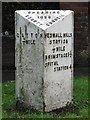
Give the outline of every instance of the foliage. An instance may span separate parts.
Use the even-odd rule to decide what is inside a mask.
[[[79,78],[75,78],[73,82],[74,82],[73,87],[73,103],[68,106],[65,108],[54,111],[47,113],[42,114],[42,113],[32,111],[27,109],[28,110],[22,110],[24,111],[19,110],[16,108],[15,93],[15,81],[10,81],[3,83],[3,84],[2,88],[3,87],[2,91],[3,90],[2,94],[3,98],[3,118],[88,118],[88,106],[89,102],[88,95],[88,78],[86,77],[81,77]]]

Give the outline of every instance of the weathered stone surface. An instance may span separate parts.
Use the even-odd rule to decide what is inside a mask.
[[[73,20],[73,11],[67,10],[68,11],[52,10],[19,10],[21,11],[16,11],[15,16],[15,26],[16,46],[15,51],[16,58],[15,56],[16,72],[16,98],[20,100],[26,104],[26,106],[30,106],[35,109],[43,112],[44,111],[51,111],[58,108],[64,107],[66,104],[71,102],[72,98],[72,91],[73,69],[73,29],[74,25]]]

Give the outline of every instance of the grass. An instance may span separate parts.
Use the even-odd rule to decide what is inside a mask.
[[[58,118],[88,118],[88,107],[89,103],[88,92],[88,78],[86,77],[77,77],[79,78],[75,78],[73,82],[73,103],[70,105],[62,109],[60,109],[54,112],[55,111],[48,113],[43,113],[45,114],[40,113],[36,113],[29,110],[21,111],[22,110],[17,110],[15,104],[16,106],[15,95],[15,81],[12,81],[4,82],[2,86],[2,103],[3,101],[2,108],[3,108],[2,111],[2,117],[5,118],[22,118],[20,119],[29,118],[55,118],[53,119]]]

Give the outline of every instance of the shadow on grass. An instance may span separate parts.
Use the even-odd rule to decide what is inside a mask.
[[[54,110],[51,112],[49,113],[51,113],[55,116],[59,117],[60,116],[64,116],[68,113],[74,114],[73,113],[77,115],[79,115],[79,107],[78,109],[77,105],[73,104],[75,103],[72,104],[72,103],[68,105],[67,105],[64,107]]]
[[[16,104],[15,108],[10,108],[6,110],[8,114],[9,113],[12,113],[13,112],[21,114],[38,114],[36,115],[40,114],[44,114],[42,115],[48,114],[53,116],[54,117],[58,118],[59,116],[63,117],[64,116],[68,113],[79,115],[80,113],[79,112],[79,108],[75,103],[71,103],[65,107],[60,108],[52,111],[50,112],[44,112],[42,113],[36,110],[31,108],[30,106],[26,108],[24,105],[25,104],[23,104],[18,101]]]

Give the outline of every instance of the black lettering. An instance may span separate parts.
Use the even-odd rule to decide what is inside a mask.
[[[32,17],[31,21],[35,20],[33,19]]]
[[[22,37],[24,37],[23,33],[22,32]]]
[[[45,13],[43,12],[42,10],[41,14]]]
[[[25,41],[21,41],[23,42],[23,45],[25,45]]]
[[[68,44],[68,40],[66,38],[66,44]]]
[[[63,37],[72,37],[72,33],[63,33]]]
[[[30,12],[29,10],[28,14],[32,13]]]
[[[71,69],[72,68],[71,64],[69,68]]]
[[[56,58],[58,58],[59,53],[58,55],[57,53]]]
[[[48,55],[48,59],[50,59],[50,55]]]
[[[51,62],[49,63],[50,65],[51,67]]]
[[[58,40],[56,40],[56,45],[58,42]]]
[[[59,11],[57,11],[57,14],[59,14]]]
[[[60,67],[56,67],[58,68],[58,72],[59,71],[62,69]]]
[[[35,40],[33,40],[32,44],[35,45]]]
[[[70,37],[72,37],[72,33],[70,33]]]
[[[67,68],[68,70],[68,65]]]
[[[39,11],[37,11],[37,14],[39,14]]]
[[[24,16],[26,17],[30,16],[28,15]]]
[[[49,20],[51,17],[52,16],[48,16]]]
[[[46,36],[48,35],[44,34],[44,38],[46,38]]]
[[[49,33],[46,34],[47,38],[49,38]]]
[[[68,57],[68,54],[66,52],[66,57]]]
[[[55,14],[55,11],[53,11],[53,14]]]
[[[60,38],[58,41],[58,44],[60,44]]]
[[[17,33],[17,37],[19,37],[19,33]]]
[[[58,61],[57,61],[53,63],[55,64],[53,65],[58,65]]]
[[[52,20],[52,22],[55,22],[55,20]]]
[[[53,62],[50,63],[53,65]]]
[[[48,22],[47,24],[46,22],[46,26],[49,26]]]
[[[52,33],[51,32],[49,37],[51,38],[52,37]]]
[[[58,37],[62,37],[61,33],[58,33]]]
[[[53,38],[55,38],[56,37],[54,32],[53,34]]]
[[[66,53],[64,53],[64,57],[66,57]]]
[[[53,53],[55,53],[55,48],[52,49]]]
[[[47,67],[47,63],[45,63],[45,67]]]
[[[33,33],[31,33],[31,37],[33,37]]]
[[[63,44],[65,44],[65,38],[63,41]]]
[[[44,25],[42,24],[40,23],[40,25]]]
[[[63,68],[63,66],[61,66],[61,71]]]
[[[26,40],[26,44],[28,44],[28,40]]]
[[[28,17],[28,19],[31,19],[33,17]]]
[[[66,70],[67,66],[64,66],[64,70]]]
[[[55,40],[53,40],[53,44],[55,44]]]
[[[67,57],[69,57],[69,51],[67,54]]]
[[[61,39],[61,43],[62,45],[62,41]]]
[[[47,55],[45,55],[45,60],[47,60]]]
[[[58,36],[57,32],[55,37],[59,37]]]
[[[70,50],[70,55],[69,53],[70,57],[72,56],[72,52]]]
[[[41,19],[43,19],[43,16],[40,16]]]
[[[37,22],[37,20],[32,21],[35,22]]]
[[[44,16],[45,20],[47,17],[48,16]]]
[[[61,51],[65,51],[65,46],[63,46],[63,50]]]
[[[46,14],[48,14],[48,11],[46,11]]]
[[[41,33],[40,35],[41,39],[43,36]]]
[[[62,53],[61,55],[61,59],[63,57]]]
[[[53,53],[52,58],[53,59],[55,59],[55,55]]]
[[[66,35],[67,34],[63,33],[63,37],[66,37]]]
[[[56,72],[56,67],[54,67],[54,72]]]
[[[52,44],[52,40],[51,41],[50,39],[49,44]]]
[[[57,18],[60,19],[61,19],[61,17]]]
[[[35,14],[35,12],[32,12],[32,14]]]
[[[58,51],[58,47],[56,47],[56,51]]]
[[[37,39],[38,34],[36,32],[35,36]]]
[[[49,24],[52,24],[52,22],[49,22]]]
[[[55,18],[54,20],[57,21],[59,19]]]

